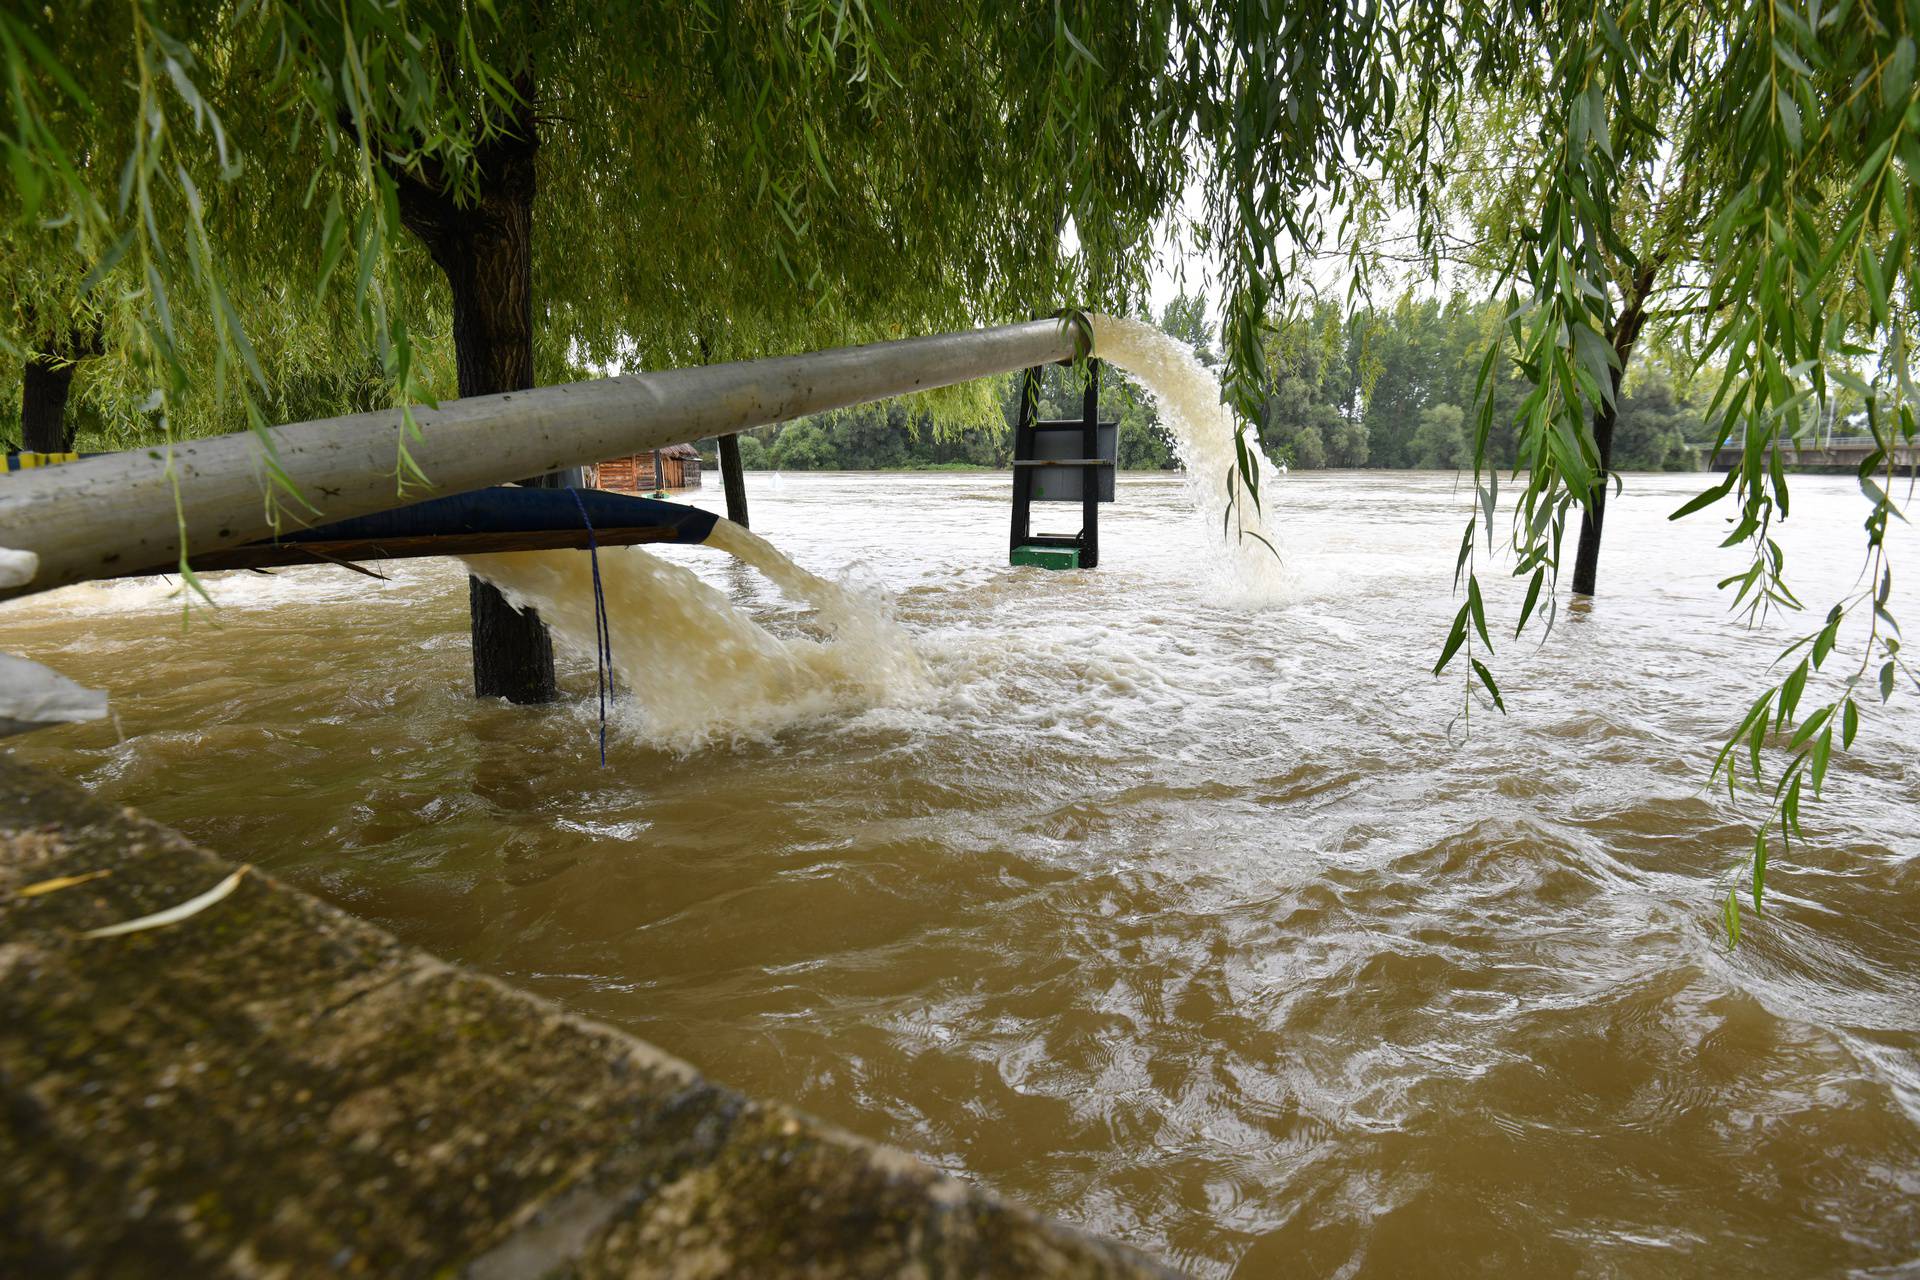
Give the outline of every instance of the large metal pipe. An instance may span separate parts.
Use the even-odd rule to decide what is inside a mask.
[[[410,446],[413,457],[444,495],[614,457],[1075,357],[1086,352],[1089,334],[1066,320],[1047,319],[993,328],[760,360],[639,374],[454,401],[415,413],[423,438]],[[173,445],[180,512],[163,450],[140,450],[88,459],[0,480],[0,547],[31,552],[39,561],[31,581],[0,589],[1,598],[178,563],[181,531],[195,552],[255,541],[275,533],[267,508],[263,445],[244,432]],[[387,510],[433,494],[398,494],[395,479],[400,412],[387,410],[273,428],[279,461],[315,510],[298,516],[314,524]]]

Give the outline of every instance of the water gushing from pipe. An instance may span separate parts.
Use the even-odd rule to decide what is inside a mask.
[[[1192,349],[1147,322],[1099,315],[1092,317],[1097,356],[1139,380],[1156,404],[1186,473],[1193,502],[1212,539],[1226,538],[1218,561],[1230,590],[1250,603],[1271,603],[1290,595],[1293,577],[1281,559],[1282,543],[1268,517],[1277,498],[1278,471],[1259,448],[1253,452],[1260,479],[1260,506],[1250,500],[1238,478],[1234,420],[1214,373],[1197,359]]]
[[[763,574],[786,598],[812,607],[816,636],[778,636],[689,570],[635,546],[599,552],[616,670],[628,692],[618,716],[650,743],[685,752],[733,739],[763,739],[802,721],[924,701],[934,686],[926,664],[883,603],[804,570],[759,535],[722,518],[707,541]],[[1262,509],[1228,488],[1236,463],[1234,421],[1221,401],[1219,382],[1186,345],[1138,321],[1096,316],[1097,355],[1138,379],[1155,400],[1187,474],[1192,503],[1206,525],[1225,593],[1255,604],[1286,596],[1292,579],[1279,559],[1280,539]],[[464,557],[471,572],[494,584],[515,606],[536,608],[562,642],[583,653],[593,652],[595,634],[590,558],[576,550]],[[1261,495],[1271,504],[1277,472],[1260,454]]]

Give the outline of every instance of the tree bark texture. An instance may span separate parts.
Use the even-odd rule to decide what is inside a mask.
[[[516,136],[501,136],[481,149],[476,158],[481,177],[479,197],[468,204],[456,203],[437,174],[399,175],[402,221],[419,237],[446,276],[450,287],[459,393],[462,398],[531,389],[534,385],[531,283],[531,226],[538,140],[530,108],[523,115]],[[494,587],[478,579],[470,579],[471,642],[476,697],[504,697],[515,703],[544,703],[558,698],[550,634],[534,610],[516,611]],[[521,481],[527,485],[561,487],[562,476],[542,476]],[[531,101],[531,84],[522,86],[523,100]]]
[[[103,354],[103,333],[98,320],[72,325],[63,336],[57,333],[47,335],[42,345],[28,355],[23,368],[21,409],[22,449],[35,452],[62,453],[73,450],[77,427],[67,412],[72,384],[79,361]]]
[[[72,362],[60,361],[43,354],[36,353],[28,356],[23,369],[21,410],[21,447],[29,452],[62,453],[72,450],[73,428],[67,417],[66,409],[76,365]]]
[[[1618,412],[1618,402],[1623,376],[1645,319],[1647,300],[1652,290],[1657,264],[1650,258],[1636,273],[1609,335],[1618,362],[1610,372],[1611,397],[1600,406],[1594,418],[1594,436],[1600,459],[1600,468],[1590,502],[1583,511],[1572,584],[1573,594],[1590,596],[1595,593],[1598,557],[1602,538],[1614,433]]]

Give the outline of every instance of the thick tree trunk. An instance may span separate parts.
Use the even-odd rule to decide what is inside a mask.
[[[459,392],[461,398],[529,389],[534,385],[531,286],[531,229],[537,138],[530,111],[522,121],[520,136],[499,138],[480,152],[481,194],[474,204],[458,206],[436,181],[401,176],[402,221],[422,240],[450,283]],[[471,643],[476,697],[504,697],[516,703],[545,703],[558,697],[550,635],[535,611],[515,611],[492,585],[470,578]],[[520,483],[560,487],[563,476],[541,476]],[[531,100],[530,85],[522,93]]]
[[[737,435],[724,435],[718,438],[718,454],[722,476],[728,519],[744,527],[749,524],[742,463]]]
[[[1618,412],[1618,400],[1624,375],[1645,318],[1647,300],[1653,286],[1656,264],[1649,260],[1635,276],[1609,335],[1618,363],[1610,372],[1611,396],[1595,413],[1593,428],[1600,461],[1600,470],[1589,503],[1583,512],[1576,553],[1572,589],[1576,595],[1594,595],[1609,482],[1614,431]]]
[[[73,428],[67,419],[66,408],[76,365],[36,353],[28,356],[23,371],[21,410],[22,448],[28,452],[63,453],[72,450]]]

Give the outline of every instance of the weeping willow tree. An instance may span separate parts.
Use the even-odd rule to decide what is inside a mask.
[[[664,361],[746,354],[1028,315],[1069,302],[1117,305],[1140,294],[1154,236],[1169,231],[1178,194],[1215,153],[1257,197],[1218,205],[1224,243],[1250,218],[1257,257],[1358,130],[1387,77],[1378,15],[1306,14],[1275,29],[1237,6],[1151,6],[1121,15],[1064,4],[634,6],[245,2],[211,5],[138,0],[58,22],[49,13],[4,18],[12,110],[8,148],[18,198],[14,221],[70,257],[87,300],[131,324],[123,359],[150,382],[172,430],[193,387],[211,384],[261,430],[278,497],[298,501],[272,463],[258,399],[270,380],[249,333],[234,264],[245,255],[323,296],[343,291],[402,406],[419,401],[418,338],[397,303],[423,286],[423,256],[441,271],[463,395],[523,387],[577,353]],[[537,698],[552,691],[542,637],[476,588],[480,629],[518,630],[509,695]],[[208,319],[210,357],[196,361],[178,326],[189,306]],[[1274,88],[1290,84],[1286,133],[1272,135]],[[403,431],[395,470],[400,481],[430,482],[412,465]],[[110,100],[80,86],[126,85]]]
[[[1268,328],[1323,253],[1359,246],[1383,209],[1409,210],[1422,252],[1433,253],[1459,212],[1444,196],[1472,116],[1498,104],[1522,169],[1505,187],[1516,233],[1496,265],[1513,312],[1485,376],[1510,357],[1530,390],[1513,425],[1525,467],[1505,487],[1487,463],[1488,414],[1476,426],[1476,508],[1460,547],[1465,594],[1436,669],[1462,658],[1468,688],[1500,702],[1479,575],[1501,558],[1528,584],[1516,631],[1550,617],[1567,525],[1578,511],[1598,531],[1607,471],[1605,432],[1646,271],[1692,293],[1686,332],[1700,358],[1726,370],[1714,409],[1744,463],[1688,509],[1725,505],[1753,568],[1734,582],[1741,605],[1796,606],[1772,530],[1789,502],[1776,444],[1806,431],[1840,388],[1863,399],[1879,446],[1863,474],[1870,587],[1838,604],[1736,734],[1758,771],[1766,734],[1784,730],[1793,751],[1753,862],[1759,904],[1769,830],[1796,833],[1802,790],[1819,790],[1834,743],[1851,745],[1865,694],[1913,680],[1898,651],[1885,546],[1896,444],[1915,433],[1908,367],[1915,106],[1913,11],[1896,3],[1730,5],[1712,0],[1412,0],[1397,6],[1161,0],[1131,6],[1007,0],[494,5],[476,0],[131,0],[60,13],[0,11],[7,89],[5,210],[18,299],[0,336],[18,359],[45,349],[46,316],[97,323],[127,399],[174,433],[223,417],[259,430],[272,501],[297,511],[299,497],[271,465],[272,366],[285,351],[323,350],[346,334],[401,407],[432,398],[434,350],[462,395],[529,385],[588,360],[664,364],[743,356],[1139,300],[1152,254],[1182,237],[1223,264],[1223,391],[1248,420],[1266,395]],[[1244,431],[1230,499],[1259,504],[1254,436]],[[397,486],[431,485],[409,456],[410,416],[394,443]],[[1673,192],[1672,246],[1639,234]],[[1842,651],[1858,670],[1835,684],[1823,674]],[[288,316],[271,351],[260,334],[275,310]],[[187,416],[197,397],[222,413]]]
[[[1720,752],[1714,767],[1734,793],[1742,767],[1770,799],[1744,870],[1754,910],[1762,906],[1770,846],[1801,837],[1801,802],[1821,791],[1834,749],[1852,747],[1865,705],[1919,682],[1900,650],[1886,532],[1903,514],[1897,460],[1917,442],[1910,348],[1915,319],[1912,240],[1920,147],[1913,26],[1920,7],[1845,2],[1824,6],[1630,3],[1556,12],[1522,73],[1451,95],[1423,119],[1408,150],[1439,150],[1449,134],[1503,145],[1464,148],[1479,169],[1460,172],[1461,148],[1438,164],[1476,193],[1467,202],[1511,303],[1507,349],[1531,389],[1517,414],[1517,491],[1504,514],[1488,449],[1494,399],[1483,395],[1475,441],[1476,504],[1463,532],[1456,579],[1466,586],[1435,673],[1463,654],[1469,701],[1477,687],[1499,705],[1498,683],[1474,649],[1493,650],[1478,574],[1502,550],[1527,586],[1514,636],[1552,609],[1568,523],[1579,514],[1573,590],[1593,592],[1621,374],[1645,336],[1688,351],[1696,368],[1721,370],[1708,413],[1718,423],[1713,452],[1736,444],[1741,462],[1673,515],[1728,511],[1726,545],[1747,547],[1749,568],[1721,582],[1744,617],[1801,610],[1776,533],[1791,504],[1781,444],[1809,438],[1843,401],[1863,405],[1874,445],[1859,467],[1864,529],[1861,583],[1784,650],[1779,682],[1758,695]],[[1450,232],[1443,201],[1416,200],[1421,248],[1436,257]],[[1737,941],[1741,909],[1735,883],[1723,903],[1728,935]],[[1763,748],[1783,742],[1787,761],[1768,781]],[[1483,392],[1506,355],[1493,348],[1481,369]]]
[[[1619,176],[1607,214],[1613,238],[1589,264],[1587,282],[1609,302],[1595,318],[1601,347],[1575,336],[1599,397],[1584,407],[1594,444],[1594,482],[1582,511],[1570,590],[1578,596],[1595,594],[1608,484],[1621,383],[1642,344],[1686,359],[1676,348],[1696,332],[1692,292],[1708,266],[1700,176],[1675,165],[1664,140],[1687,130],[1689,113],[1705,104],[1683,79],[1645,81],[1637,109],[1654,127],[1613,139]],[[1533,221],[1554,172],[1547,163],[1551,138],[1537,128],[1552,86],[1550,65],[1541,62],[1471,100],[1456,101],[1439,127],[1446,148],[1433,173],[1441,196],[1426,209],[1428,227],[1412,231],[1394,220],[1400,211],[1379,200],[1366,207],[1367,237],[1354,247],[1364,266],[1464,280],[1503,293],[1509,318],[1523,321],[1530,306],[1516,279],[1516,263],[1538,240]],[[1498,420],[1492,381],[1506,372],[1528,328],[1523,323],[1487,337],[1475,398],[1481,424],[1476,459],[1483,474],[1489,470],[1489,447],[1512,422]],[[1669,37],[1676,41],[1700,38],[1697,30],[1683,25]],[[1538,600],[1552,616],[1556,596],[1548,592]],[[1534,566],[1543,587],[1553,567]],[[1528,382],[1537,387],[1540,379],[1529,369]]]
[[[406,304],[425,293],[445,297],[460,395],[519,389],[582,359],[669,363],[747,355],[1030,315],[1076,299],[1119,300],[1139,290],[1147,260],[1137,250],[1185,174],[1178,142],[1151,121],[1169,47],[1165,20],[1075,35],[1058,12],[984,9],[967,21],[934,4],[870,11],[763,4],[712,11],[699,6],[242,3],[145,3],[90,11],[86,21],[0,15],[8,59],[13,219],[32,257],[54,261],[123,340],[112,348],[172,431],[198,388],[210,387],[270,440],[260,402],[272,384],[244,295],[259,289],[354,324],[403,407],[428,398],[419,373],[423,334]],[[553,692],[543,632],[475,585],[478,687],[533,701]],[[395,446],[398,483],[430,484],[408,455],[410,422]],[[1080,227],[1084,252],[1071,260],[1059,248],[1067,223]],[[19,324],[7,337],[17,355],[44,345]],[[298,507],[292,487],[272,468],[279,500]],[[111,98],[82,87],[124,84]]]

